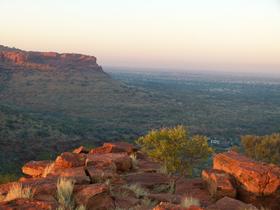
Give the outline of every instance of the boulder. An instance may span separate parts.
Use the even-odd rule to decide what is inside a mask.
[[[159,185],[166,184],[166,185],[170,184],[171,180],[167,175],[159,173],[137,173],[133,174],[129,174],[123,178],[130,184],[138,184],[143,187],[148,188],[152,188],[157,185]]]
[[[250,204],[247,204],[235,199],[227,197],[225,197],[219,200],[214,204],[207,207],[206,210],[246,210],[244,209],[253,210],[259,210],[256,207]]]
[[[125,153],[110,153],[106,154],[88,154],[87,156],[86,165],[89,166],[95,166],[95,167],[100,169],[109,168],[116,168],[117,171],[126,172],[124,171],[129,171],[132,167],[132,162],[130,157]]]
[[[77,148],[72,151],[72,153],[78,154],[83,153],[87,153],[90,151],[88,149],[83,146],[81,146]]]
[[[217,200],[227,196],[228,197],[235,198],[236,196],[236,189],[233,187],[230,175],[219,170],[215,170],[211,169],[212,170],[203,170],[202,173],[202,178],[205,182],[208,188],[208,190],[212,197],[213,197]]]
[[[55,163],[55,168],[69,168],[83,166],[85,165],[85,161],[86,159],[85,154],[79,154],[67,152],[65,152],[56,158],[54,165]]]
[[[6,202],[0,202],[0,209],[3,210],[44,210],[57,209],[58,207],[57,202],[45,201],[34,200],[26,199],[17,199],[15,200],[14,200]]]
[[[175,193],[177,195],[191,197],[195,198],[199,200],[201,205],[203,206],[207,206],[213,203],[214,202],[205,185],[202,179],[201,178],[197,178],[191,179],[180,178],[178,181],[177,179]]]
[[[258,207],[262,206],[268,208],[272,210],[278,210],[280,201],[280,167],[275,165],[262,163],[254,161],[248,158],[233,151],[217,154],[214,158],[214,169],[221,170],[231,175],[235,178],[236,187],[237,191],[237,198],[242,201],[246,203],[251,203]]]
[[[137,160],[137,166],[139,171],[146,172],[155,172],[159,171],[161,166],[160,165],[160,164],[151,160],[147,159],[139,159],[141,160]]]
[[[141,199],[138,199],[134,191],[131,190],[126,187],[123,187],[123,185],[115,186],[110,190],[110,193],[114,198],[116,208],[125,209],[134,209],[131,207],[139,206],[141,203]]]
[[[263,196],[264,195],[269,195],[274,193],[280,189],[280,167],[274,165],[270,165],[254,161],[248,158],[233,151],[218,154],[214,157],[213,164],[213,168],[216,169],[221,170],[235,177],[236,180],[241,184],[243,188],[250,192]]]
[[[54,197],[56,197],[57,183],[57,177],[49,177],[47,178],[33,178],[27,179],[21,182],[20,182],[23,186],[24,187],[31,187],[33,190],[34,188],[34,196],[43,195],[50,195]]]
[[[48,177],[54,176],[61,177],[68,177],[72,179],[76,180],[77,183],[82,184],[89,184],[91,180],[90,181],[90,177],[87,176],[85,169],[85,167],[81,166],[83,167],[70,168],[58,169],[51,171],[48,175]]]
[[[116,208],[121,209],[134,209],[132,208],[140,204],[140,200],[136,198],[130,197],[117,197],[115,198],[114,199]]]
[[[86,168],[86,172],[87,174],[90,178],[92,183],[100,183],[104,182],[109,179],[110,180],[112,184],[119,184],[123,183],[123,181],[119,174],[118,174],[113,170],[107,169],[109,170],[104,169],[104,170],[96,168],[93,166],[89,166]]]
[[[93,210],[97,209],[100,210],[105,209],[103,210],[114,208],[114,204],[113,199],[109,196],[108,191],[108,186],[104,184],[90,184],[92,185],[87,185],[83,187],[77,192],[76,192],[74,196],[75,200],[78,205],[84,205],[87,209],[91,209]]]
[[[41,176],[44,172],[45,168],[52,164],[52,161],[31,161],[27,163],[22,167],[22,171],[23,173],[32,177],[37,177]]]
[[[102,147],[98,147],[91,150],[90,151],[89,153],[94,154],[100,154],[113,153],[117,153],[126,152],[128,155],[132,153],[136,150],[133,145],[125,142],[112,142],[110,143],[104,143]]]

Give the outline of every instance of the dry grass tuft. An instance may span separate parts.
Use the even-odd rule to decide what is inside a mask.
[[[200,204],[199,200],[192,197],[186,197],[186,199],[185,197],[181,203],[181,206],[184,208],[190,208],[188,207],[195,206],[200,207]]]
[[[8,193],[4,199],[4,201],[10,201],[19,198],[23,198],[32,199],[34,194],[34,190],[31,189],[31,187],[23,187],[21,183],[15,183],[11,188]]]
[[[145,198],[141,201],[141,204],[147,208],[147,209],[151,209],[155,207],[156,206],[158,202],[156,201],[152,201],[151,199]]]
[[[86,207],[82,205],[78,206],[75,210],[86,210]]]
[[[137,198],[140,198],[148,195],[147,189],[146,191],[144,188],[143,188],[138,184],[134,184],[130,185],[127,185],[124,187],[134,192]]]
[[[138,169],[138,164],[137,155],[134,153],[133,152],[130,156],[132,163],[132,168],[134,169]]]
[[[67,209],[74,209],[74,202],[72,197],[73,195],[74,184],[74,180],[68,178],[62,177],[58,179],[57,186],[57,198],[59,203],[62,208]]]

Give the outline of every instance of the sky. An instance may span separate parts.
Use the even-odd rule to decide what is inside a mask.
[[[96,56],[100,65],[107,66],[117,66],[179,69],[184,70],[193,69],[222,71],[259,72],[280,72],[280,0],[0,0],[0,44],[27,50],[67,52],[83,53]]]

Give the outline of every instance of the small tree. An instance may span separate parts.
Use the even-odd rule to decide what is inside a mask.
[[[271,134],[273,135],[260,136],[250,135],[242,136],[241,139],[241,143],[242,145],[246,155],[256,160],[262,161],[270,163],[279,164],[280,166],[280,134]]]
[[[197,135],[190,138],[188,131],[185,127],[181,126],[177,126],[172,128],[163,128],[159,130],[152,130],[145,136],[140,137],[137,141],[137,144],[141,146],[142,150],[146,153],[152,158],[162,163],[168,173],[173,174],[178,173],[182,175],[191,174],[194,166],[206,160],[212,152],[212,148],[208,146],[207,140],[208,139],[204,136]]]

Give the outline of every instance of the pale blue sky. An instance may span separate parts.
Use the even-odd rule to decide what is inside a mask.
[[[186,69],[212,69],[224,71],[280,71],[280,0],[274,0],[98,0],[0,0],[0,44],[31,50],[67,52],[77,52],[95,55],[101,65],[148,67],[167,67]]]

